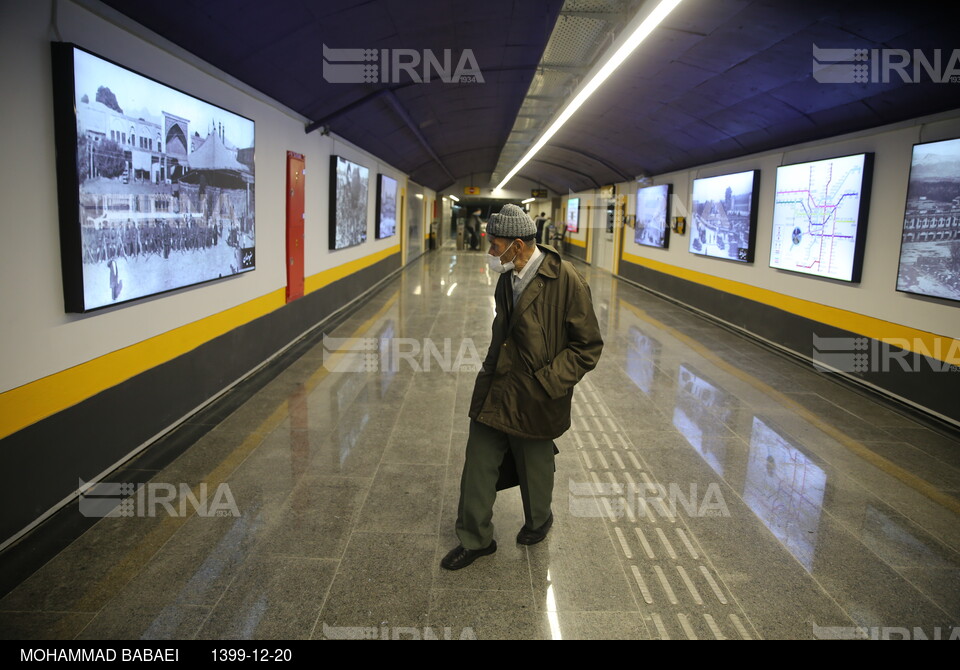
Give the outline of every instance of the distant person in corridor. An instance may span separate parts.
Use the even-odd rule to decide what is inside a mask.
[[[536,243],[540,244],[544,242],[543,237],[543,232],[548,220],[546,216],[545,212],[541,212],[539,216],[535,221],[536,229]],[[549,239],[545,241],[549,244]]]
[[[520,485],[525,521],[515,540],[529,546],[543,540],[553,524],[552,503],[556,448],[553,441],[569,428],[573,386],[598,363],[603,344],[588,285],[568,260],[564,262],[554,248],[535,244],[536,225],[521,208],[508,204],[488,221],[487,234],[490,245],[488,261],[492,269],[501,274],[495,290],[496,313],[490,347],[476,382],[469,413],[471,421],[462,476],[456,531],[461,543],[442,559],[441,566],[451,571],[464,568],[480,557],[496,552],[492,519],[497,490]]]
[[[481,246],[481,239],[480,235],[482,224],[480,217],[481,211],[478,207],[471,214],[468,218],[465,225],[466,239],[466,245],[472,250],[479,250]]]

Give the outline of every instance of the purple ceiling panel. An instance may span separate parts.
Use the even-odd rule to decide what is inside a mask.
[[[922,11],[922,5],[931,3],[916,3],[915,11],[903,11],[910,9],[902,4],[876,2],[870,4],[869,11],[865,11],[864,3],[842,3],[836,3],[825,19],[849,34],[875,44],[884,44],[905,33],[929,23],[931,19],[941,20],[932,15],[937,12]]]
[[[928,81],[922,81],[896,89],[887,90],[862,100],[863,104],[871,109],[881,124],[893,123],[921,116],[960,108],[960,83],[935,83]],[[903,105],[902,88],[908,88],[915,98],[909,106]],[[851,130],[857,130],[879,124],[861,125]]]
[[[701,139],[693,136],[684,129],[678,128],[663,136],[658,138],[657,142],[667,148],[675,148],[684,151],[692,152],[693,156],[704,152],[704,145]]]
[[[707,147],[719,139],[728,137],[728,135],[719,129],[702,120],[697,120],[681,128],[683,132],[697,139],[703,146]]]
[[[860,99],[842,106],[835,107],[810,114],[809,117],[819,130],[835,129],[837,134],[857,129],[857,125],[865,119],[873,118],[875,123],[880,122],[880,117],[871,107]]]
[[[471,175],[489,175],[495,168],[557,19],[564,0],[336,0],[137,0],[105,0],[106,4],[310,120],[304,130],[326,128],[435,189]],[[941,9],[925,12],[908,3],[741,0],[685,0],[523,173],[553,188],[585,189],[645,172],[663,173],[737,155],[766,150],[960,107],[960,84],[917,82],[820,83],[814,76],[813,48],[905,49],[944,50],[944,66],[956,44],[956,30]],[[448,49],[454,66],[469,48],[484,81],[475,83],[418,82],[383,71],[383,57],[403,48],[442,59]],[[369,82],[333,83],[324,78],[324,47],[376,49],[377,80]]]
[[[718,29],[750,6],[752,0],[687,0],[680,5],[669,15],[664,23],[669,28],[693,34],[707,35]]]
[[[738,105],[742,108],[747,109],[763,118],[769,127],[786,121],[805,117],[800,111],[769,94],[763,93],[741,101]]]
[[[712,72],[677,61],[674,61],[666,66],[652,77],[647,79],[634,79],[629,82],[640,96],[647,97],[663,102],[669,102],[683,95],[691,89],[715,76]],[[614,99],[618,96],[618,89],[623,87],[615,85],[605,91],[600,96],[602,105],[604,97]],[[627,84],[625,77],[621,77],[613,83],[618,84]]]
[[[418,30],[427,31],[434,34],[434,40],[439,45],[447,33],[450,25],[456,22],[456,11],[462,3],[454,2],[438,2],[420,3],[407,0],[382,0],[373,4],[382,11],[390,15],[396,25]],[[447,47],[454,48],[456,44],[448,44]]]
[[[685,63],[717,73],[723,72],[748,59],[756,53],[768,49],[794,32],[804,20],[795,8],[797,3],[781,3],[775,8],[761,2],[753,2],[686,52],[681,58]]]
[[[671,106],[682,110],[689,115],[699,119],[705,118],[724,109],[728,106],[725,102],[705,94],[693,87],[682,95],[670,101]]]
[[[698,98],[712,100],[716,106],[715,112],[736,104],[746,98],[752,97],[761,91],[749,78],[741,78],[736,75],[740,68],[736,67],[726,73],[714,77],[704,82],[695,88],[694,93]],[[671,105],[671,107],[677,107],[680,105]]]
[[[743,148],[743,154],[749,154],[779,147],[776,137],[768,128],[762,128],[757,130],[738,135],[735,139]]]
[[[687,51],[695,46],[703,37],[702,33],[675,29],[668,18],[667,22],[662,25],[660,29],[650,34],[641,46],[625,62],[623,67],[636,70],[640,72],[655,72],[665,64],[669,63],[679,58]]]
[[[543,150],[546,159],[554,162],[567,164],[582,172],[594,176],[595,180],[602,184],[618,182],[631,176],[617,169],[614,164],[621,163],[626,156],[617,161],[615,156],[611,156],[611,147],[600,143],[595,143],[587,150],[564,146],[552,146]]]
[[[656,129],[662,133],[667,132],[672,129],[682,127],[694,121],[695,117],[691,116],[687,111],[677,105],[664,105],[639,124],[641,128],[646,128],[648,132]]]
[[[749,104],[742,104],[719,111],[704,120],[709,126],[730,137],[734,137],[760,129],[767,126],[767,120],[750,108]]]
[[[776,89],[769,91],[769,95],[806,114],[810,114],[832,108],[845,105],[856,100],[871,97],[886,90],[900,88],[902,84],[890,83],[886,84],[856,83],[821,83],[811,78],[806,80],[788,83]]]
[[[744,153],[741,143],[734,138],[729,138],[718,142],[711,145],[711,152],[713,153],[715,161],[738,157]]]

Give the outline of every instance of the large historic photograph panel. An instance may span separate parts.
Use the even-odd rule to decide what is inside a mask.
[[[62,250],[67,311],[85,312],[252,270],[255,266],[254,121],[177,90],[69,44],[53,44]]]
[[[379,174],[377,189],[378,195],[377,200],[376,239],[388,238],[396,234],[397,227],[398,201],[398,181],[384,174]]]
[[[637,195],[635,229],[635,243],[642,245],[667,249],[669,241],[668,209],[671,192],[670,185],[665,184],[638,189]]]
[[[695,179],[693,185],[693,207],[689,251],[696,254],[742,262],[753,262],[756,227],[756,205],[758,194],[759,171],[749,171],[708,178]]]
[[[338,156],[331,156],[330,249],[336,250],[361,244],[367,240],[367,214],[369,183],[369,169]]]
[[[927,296],[960,301],[960,138],[914,145],[902,235],[897,290]]]

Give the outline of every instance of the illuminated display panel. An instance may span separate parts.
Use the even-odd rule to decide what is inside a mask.
[[[52,43],[54,110],[61,248],[65,305],[68,312],[88,312],[255,269],[254,122],[69,44]]]
[[[693,210],[691,219],[689,251],[695,254],[741,262],[753,262],[756,227],[756,216],[759,180],[759,170],[693,180]]]
[[[862,268],[873,159],[873,154],[854,155],[778,167],[769,266],[779,269],[849,282],[859,282]]]
[[[960,302],[960,138],[914,145],[913,150],[902,234],[897,284],[898,291]]]
[[[642,245],[663,248],[667,248],[669,243],[669,201],[671,193],[671,185],[659,185],[638,189],[637,196],[635,231],[635,243]]]

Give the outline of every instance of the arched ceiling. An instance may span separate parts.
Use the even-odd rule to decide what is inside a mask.
[[[575,53],[600,52],[630,16],[645,4],[636,0],[281,0],[106,0],[105,4],[311,120],[304,132],[331,131],[409,174],[414,181],[439,191],[470,175],[494,173],[506,146],[531,144],[543,121],[530,105],[570,91],[591,63],[557,62],[558,47],[577,45]],[[930,61],[941,50],[941,72],[949,68],[957,36],[940,3],[829,2],[820,0],[685,0],[520,174],[559,192],[588,189],[645,174],[653,175],[959,108],[960,83],[937,83],[923,70],[890,71],[886,81],[874,64],[921,51]],[[815,73],[814,49],[865,49],[872,68],[858,81],[828,83]],[[428,82],[418,82],[395,66],[399,62],[422,61],[432,55],[441,67],[448,53],[450,75],[462,59],[464,81],[444,81],[435,66]],[[556,80],[547,95],[539,89],[548,75]],[[841,76],[855,61],[837,61]]]

